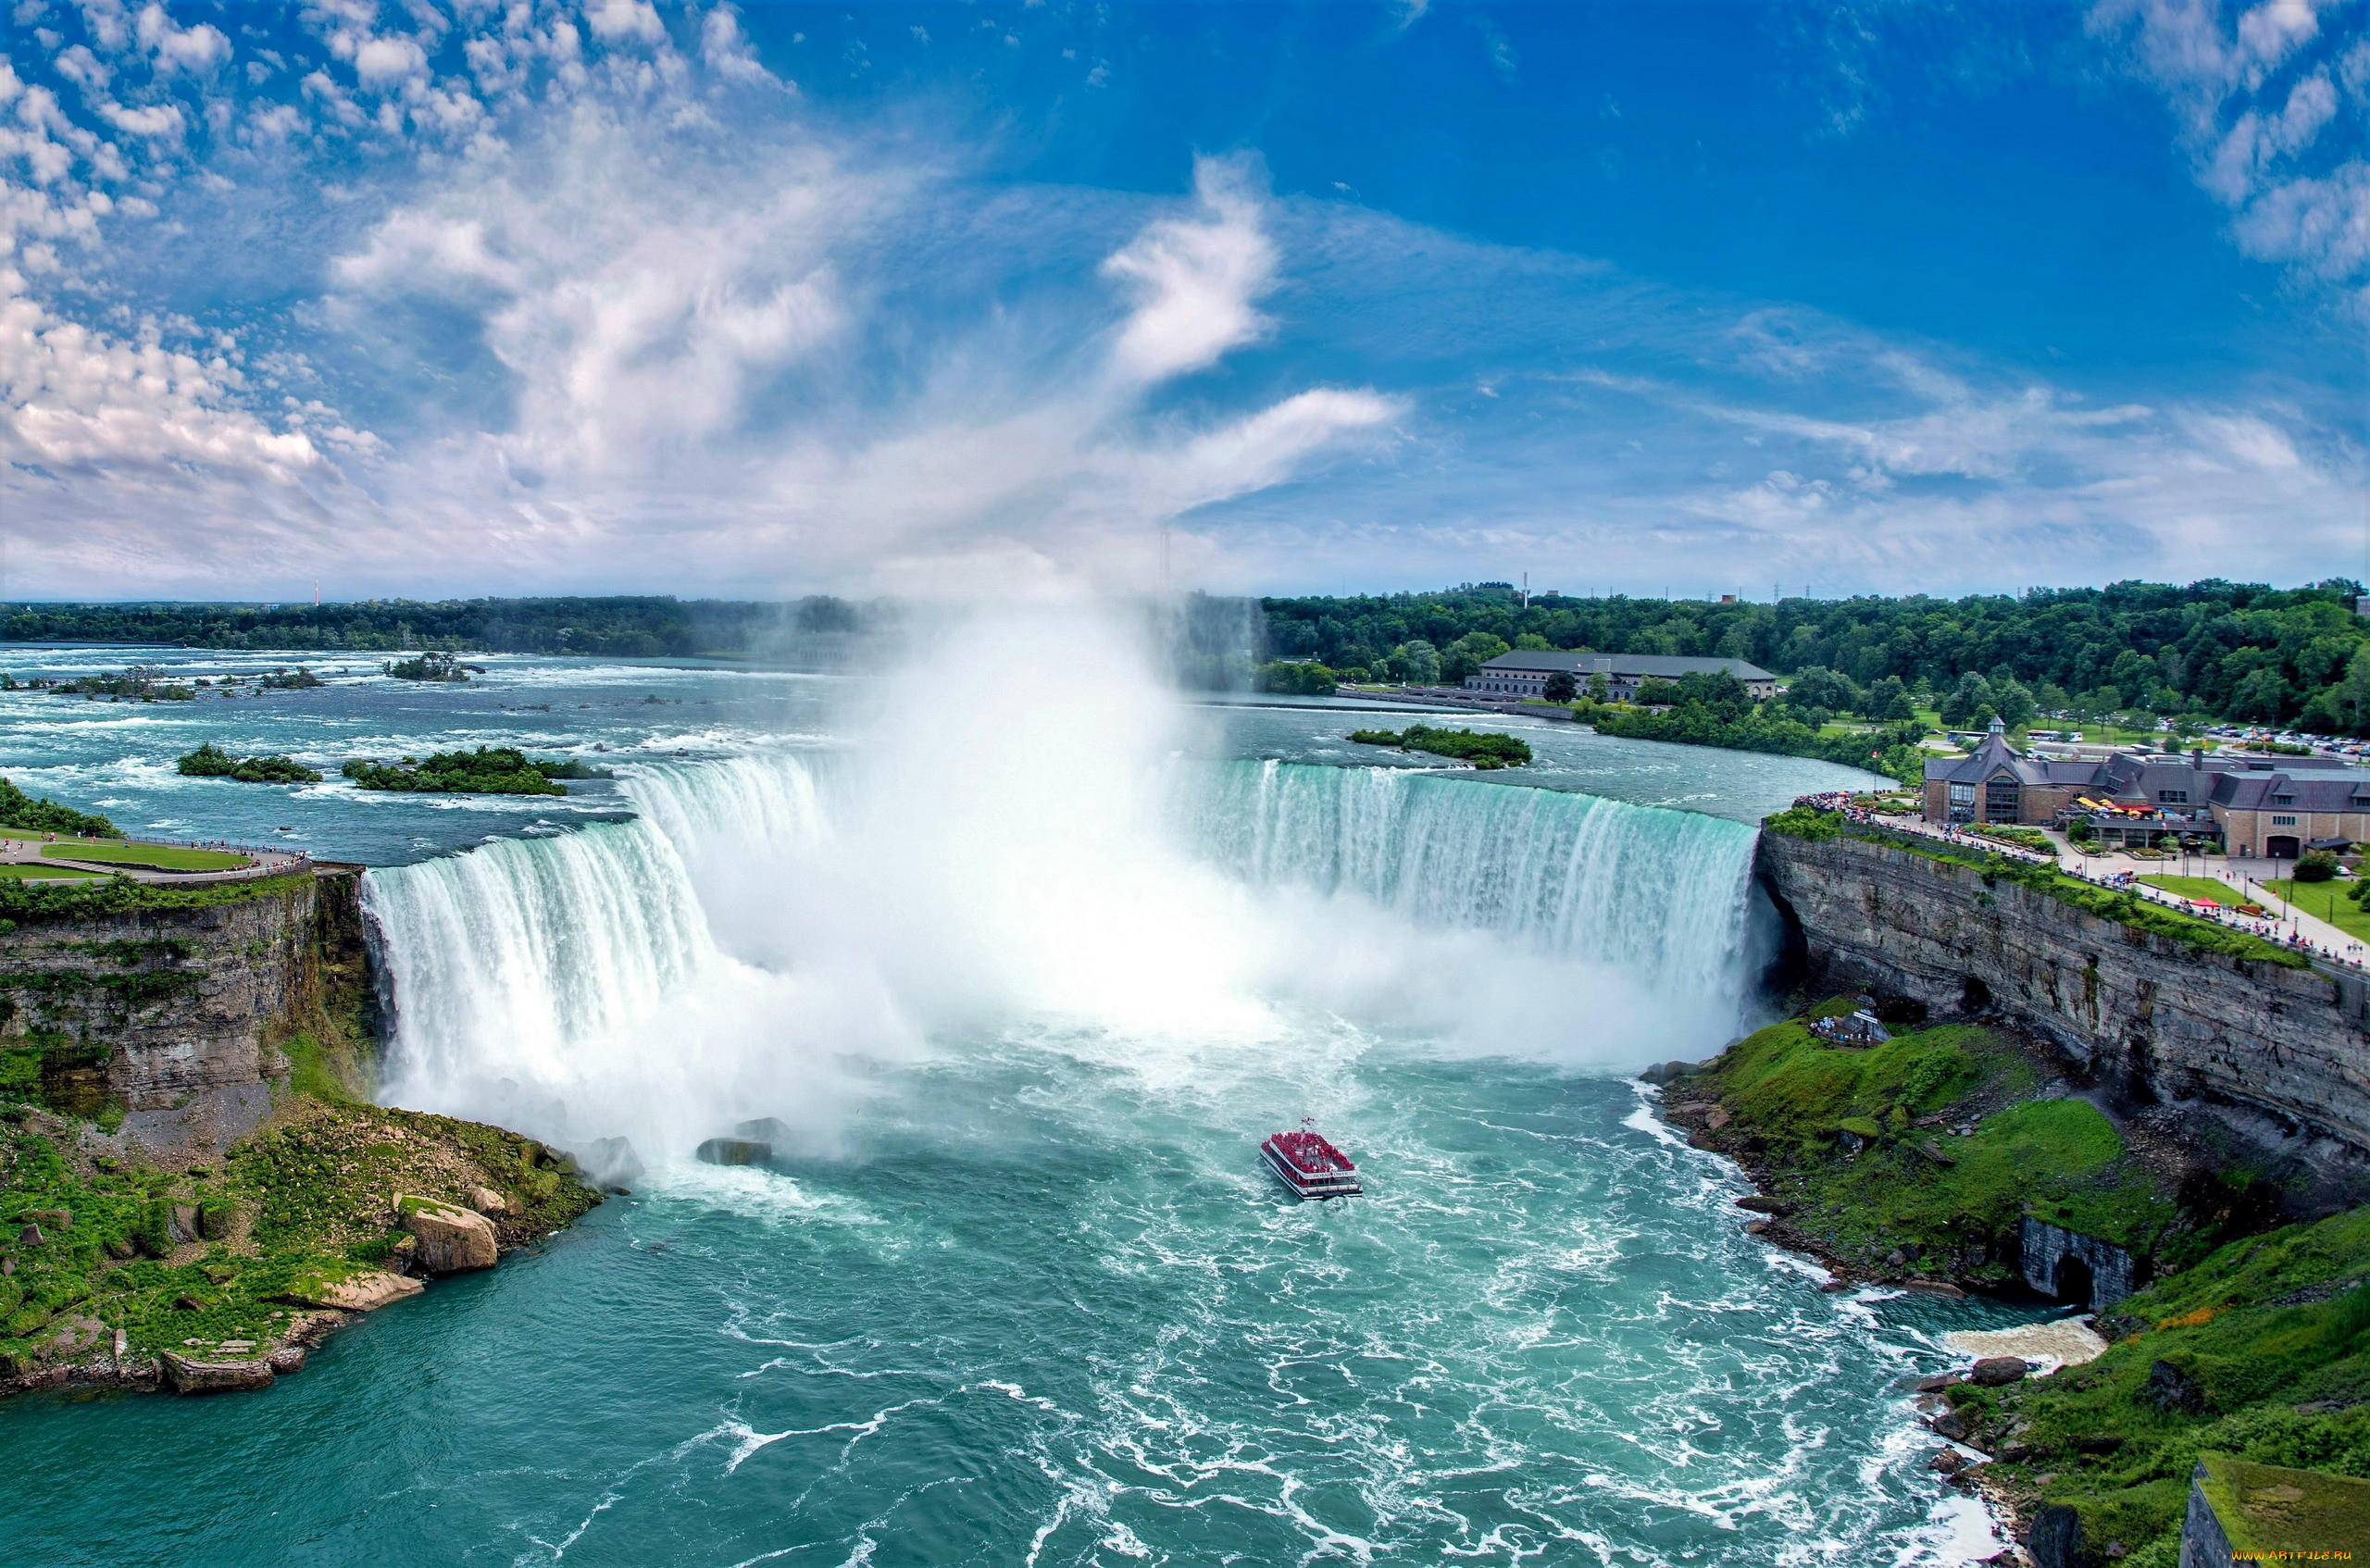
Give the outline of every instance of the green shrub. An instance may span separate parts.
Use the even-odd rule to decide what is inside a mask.
[[[1794,806],[1764,818],[1761,825],[1763,830],[1809,841],[1829,841],[1840,836],[1848,820],[1841,814],[1806,806]]]
[[[179,886],[143,884],[123,876],[89,878],[70,883],[0,879],[0,915],[23,924],[80,920],[140,910],[206,908],[290,894],[305,884],[310,872],[281,877]]]
[[[53,803],[45,797],[36,800],[28,797],[9,780],[0,777],[0,827],[23,830],[88,837],[115,837],[118,832],[112,821],[103,815],[81,813]]]
[[[341,771],[363,790],[399,792],[485,793],[515,795],[566,795],[568,790],[547,774],[565,772],[571,764],[535,762],[515,748],[480,747],[472,752],[456,751],[433,754],[415,765],[406,766],[360,759],[346,762]]]
[[[2331,880],[2338,871],[2338,861],[2334,855],[2323,851],[2313,851],[2303,854],[2295,863],[2292,875],[2295,882],[2316,883]]]
[[[1495,733],[1412,726],[1401,732],[1356,730],[1347,737],[1354,742],[1407,749],[1472,762],[1477,768],[1486,770],[1527,765],[1533,759],[1531,749],[1518,737]]]
[[[234,773],[238,765],[235,758],[208,740],[177,760],[177,772],[185,777],[228,777]]]
[[[1277,661],[1261,666],[1256,673],[1256,690],[1271,693],[1316,696],[1333,695],[1337,686],[1336,672],[1321,664],[1287,661]]]

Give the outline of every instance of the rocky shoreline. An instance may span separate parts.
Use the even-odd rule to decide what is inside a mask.
[[[0,1115],[0,1398],[51,1388],[107,1388],[193,1394],[261,1388],[303,1368],[311,1350],[354,1318],[421,1293],[433,1279],[496,1266],[503,1256],[564,1228],[602,1200],[566,1154],[496,1127],[378,1106],[295,1096],[284,1101],[264,1125],[218,1157],[181,1164],[121,1157],[99,1128],[20,1104]]]
[[[1749,1232],[1825,1265],[1832,1292],[1867,1287],[1952,1299],[1976,1294],[2066,1301],[2090,1312],[2017,1330],[1945,1337],[1960,1363],[1902,1388],[1938,1445],[1926,1460],[1944,1484],[1979,1500],[2012,1547],[1986,1561],[2049,1568],[2175,1568],[2191,1473],[2203,1456],[2359,1474],[2370,1462],[2370,1210],[2311,1207],[2318,1184],[2276,1187],[2219,1155],[2212,1120],[2184,1122],[2169,1108],[2113,1115],[2087,1092],[2078,1068],[2049,1042],[2018,1038],[1991,1021],[1931,1024],[1914,1016],[1874,1027],[1866,998],[1843,997],[1753,1033],[1703,1064],[1667,1064],[1644,1075],[1664,1118],[1696,1148],[1728,1159],[1756,1189],[1737,1201]]]
[[[1965,1300],[1973,1292],[1955,1282],[1912,1276],[1886,1277],[1867,1273],[1809,1233],[1785,1223],[1794,1208],[1775,1195],[1771,1171],[1740,1148],[1726,1146],[1716,1138],[1735,1118],[1714,1101],[1690,1101],[1659,1106],[1664,1122],[1685,1134],[1690,1147],[1728,1159],[1756,1189],[1734,1201],[1737,1207],[1755,1216],[1743,1224],[1744,1232],[1819,1263],[1830,1276],[1818,1288],[1827,1294],[1842,1294],[1865,1287],[1897,1288],[1908,1294]],[[2012,1376],[2005,1358],[1971,1357],[1965,1372],[1938,1374],[1916,1380],[1915,1407],[1927,1428],[1943,1440],[1927,1458],[1927,1466],[1946,1485],[1981,1501],[1990,1518],[1995,1536],[2013,1544],[1976,1562],[1987,1565],[2028,1565],[2033,1561],[2015,1544],[2027,1538],[2031,1525],[2022,1497],[1985,1474],[1990,1457],[1971,1462],[1965,1458],[1967,1430],[1962,1422],[1935,1423],[1950,1408],[1940,1396],[1958,1381],[1994,1378],[2009,1383],[2027,1375],[2027,1363],[2014,1358]],[[1649,1070],[1641,1078],[1660,1099],[1679,1063]]]

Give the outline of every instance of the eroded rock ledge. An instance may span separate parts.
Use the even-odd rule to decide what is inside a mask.
[[[174,1167],[111,1153],[116,1141],[74,1118],[17,1105],[0,1112],[0,1396],[76,1384],[203,1393],[258,1388],[303,1367],[307,1352],[341,1323],[417,1295],[439,1276],[493,1266],[501,1255],[568,1226],[601,1199],[577,1177],[572,1161],[533,1140],[478,1124],[356,1102],[288,1096],[268,1122],[221,1157]]]
[[[2136,1108],[2161,1104],[2214,1120],[2255,1152],[2311,1172],[2336,1193],[2357,1201],[2370,1180],[2370,1000],[2356,977],[2213,952],[2114,921],[1980,870],[1850,835],[1816,841],[1765,831],[1755,854],[1758,881],[1798,933],[1802,962],[1823,990],[1863,989],[1920,1004],[1935,1015],[1997,1016],[2064,1050],[2098,1087]]]

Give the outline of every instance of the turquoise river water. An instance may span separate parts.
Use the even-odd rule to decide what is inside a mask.
[[[1415,1562],[1657,1564],[1952,1563],[1995,1550],[1983,1520],[1928,1476],[1902,1379],[1940,1363],[1940,1333],[2015,1320],[2004,1307],[1819,1292],[1819,1271],[1742,1233],[1737,1173],[1672,1136],[1630,1073],[1650,1060],[1713,1052],[1754,1017],[1761,932],[1747,884],[1753,818],[1849,775],[1823,765],[1627,743],[1516,720],[1541,760],[1516,778],[1410,766],[1342,740],[1344,715],[1321,709],[1174,709],[1132,692],[979,700],[901,726],[905,695],[859,680],[731,668],[494,657],[469,686],[423,690],[331,657],[327,689],[156,705],[0,694],[0,765],[20,783],[156,834],[287,843],[360,861],[392,995],[386,1099],[501,1121],[572,1146],[628,1137],[648,1173],[568,1234],[357,1324],[268,1393],[207,1400],[42,1396],[0,1405],[0,1555],[46,1563],[1074,1564]],[[620,777],[552,802],[362,796],[334,778],[337,761],[480,742],[614,762]],[[1370,1183],[1364,1200],[1296,1204],[1260,1172],[1258,1139],[1308,1114],[1352,1151]],[[283,790],[180,779],[170,760],[203,739],[325,763],[328,784]],[[724,1171],[688,1159],[696,1141],[755,1116],[781,1122],[771,1166]],[[0,665],[19,677],[121,666],[121,650],[8,648]],[[209,678],[292,659],[168,652],[155,660]],[[1078,746],[1080,716],[1115,745]]]

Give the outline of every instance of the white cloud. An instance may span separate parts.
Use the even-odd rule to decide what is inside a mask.
[[[2239,219],[2235,229],[2243,249],[2261,259],[2294,263],[2332,280],[2351,280],[2370,270],[2370,167],[2357,160],[2347,164],[2326,178],[2289,180],[2263,193]]]
[[[1383,580],[1471,575],[1473,558],[1657,587],[1671,560],[1856,584],[2220,573],[2235,552],[2276,577],[2308,575],[2358,528],[2359,443],[2264,393],[2113,401],[1782,305],[1746,306],[1655,288],[1582,258],[1488,247],[1335,202],[1274,198],[1254,159],[1204,159],[1178,200],[974,180],[967,149],[904,126],[875,140],[817,129],[724,6],[687,16],[679,51],[646,6],[521,1],[443,19],[426,6],[315,0],[293,46],[249,90],[242,72],[188,76],[159,25],[91,0],[84,54],[32,83],[0,64],[0,488],[19,591],[266,591],[324,568],[356,591],[656,586],[744,594],[1026,571],[1138,581],[1173,528],[1180,557],[1235,587],[1301,579],[1331,550]],[[2234,235],[2252,255],[2341,280],[2370,268],[2370,195],[2340,130],[2370,80],[2370,50],[2325,46],[2326,10],[2237,19],[2170,3],[2100,24],[2193,69],[2200,179],[2231,203]],[[220,211],[307,300],[263,330],[141,321],[136,284],[110,275],[109,237],[163,206],[175,222]],[[279,230],[274,198],[308,182],[324,193],[301,244]]]
[[[720,6],[704,17],[701,31],[703,62],[726,79],[745,82],[776,82],[776,79],[762,66],[742,31],[738,16],[730,6]]]
[[[128,134],[160,141],[179,141],[185,129],[185,122],[178,106],[170,103],[130,107],[112,103],[100,105],[100,111],[109,123]]]
[[[233,50],[227,35],[208,23],[183,28],[171,21],[161,5],[153,1],[139,13],[135,31],[141,45],[152,54],[159,76],[177,69],[198,75],[209,74],[229,59]]]
[[[1105,263],[1105,273],[1127,283],[1138,302],[1114,349],[1114,366],[1123,374],[1149,382],[1206,367],[1229,351],[1258,337],[1267,325],[1253,305],[1271,286],[1277,255],[1259,224],[1254,167],[1245,162],[1204,158],[1196,168],[1197,216],[1156,222]]]
[[[132,36],[129,14],[119,0],[80,0],[85,27],[94,41],[100,48],[112,53],[124,49]]]
[[[356,44],[352,58],[356,75],[365,88],[383,92],[426,75],[428,70],[426,54],[415,40],[402,36],[371,37]]]
[[[75,82],[86,92],[104,92],[112,78],[112,70],[96,57],[87,46],[77,44],[61,52],[53,62],[59,74]]]
[[[586,8],[587,24],[594,36],[605,44],[630,42],[653,46],[666,41],[666,31],[654,7],[644,0],[591,0]]]
[[[2287,264],[2312,280],[2361,286],[2370,268],[2362,232],[2370,226],[2370,191],[2358,137],[2325,155],[2321,134],[2341,112],[2340,84],[2359,101],[2370,73],[2370,42],[2357,40],[2333,62],[2306,68],[2325,13],[2339,9],[2339,0],[2258,0],[2227,28],[2217,0],[2101,0],[2089,16],[2094,33],[2130,40],[2132,68],[2165,93],[2196,161],[2199,182],[2233,212],[2232,232],[2246,255]],[[2355,295],[2356,309],[2370,313],[2370,287]],[[2292,67],[2302,74],[2284,81]]]
[[[319,466],[319,455],[306,436],[277,431],[230,400],[240,376],[228,361],[168,348],[152,327],[131,338],[111,336],[56,316],[26,294],[21,275],[0,268],[0,453],[12,462],[92,476],[193,468],[281,484]]]

